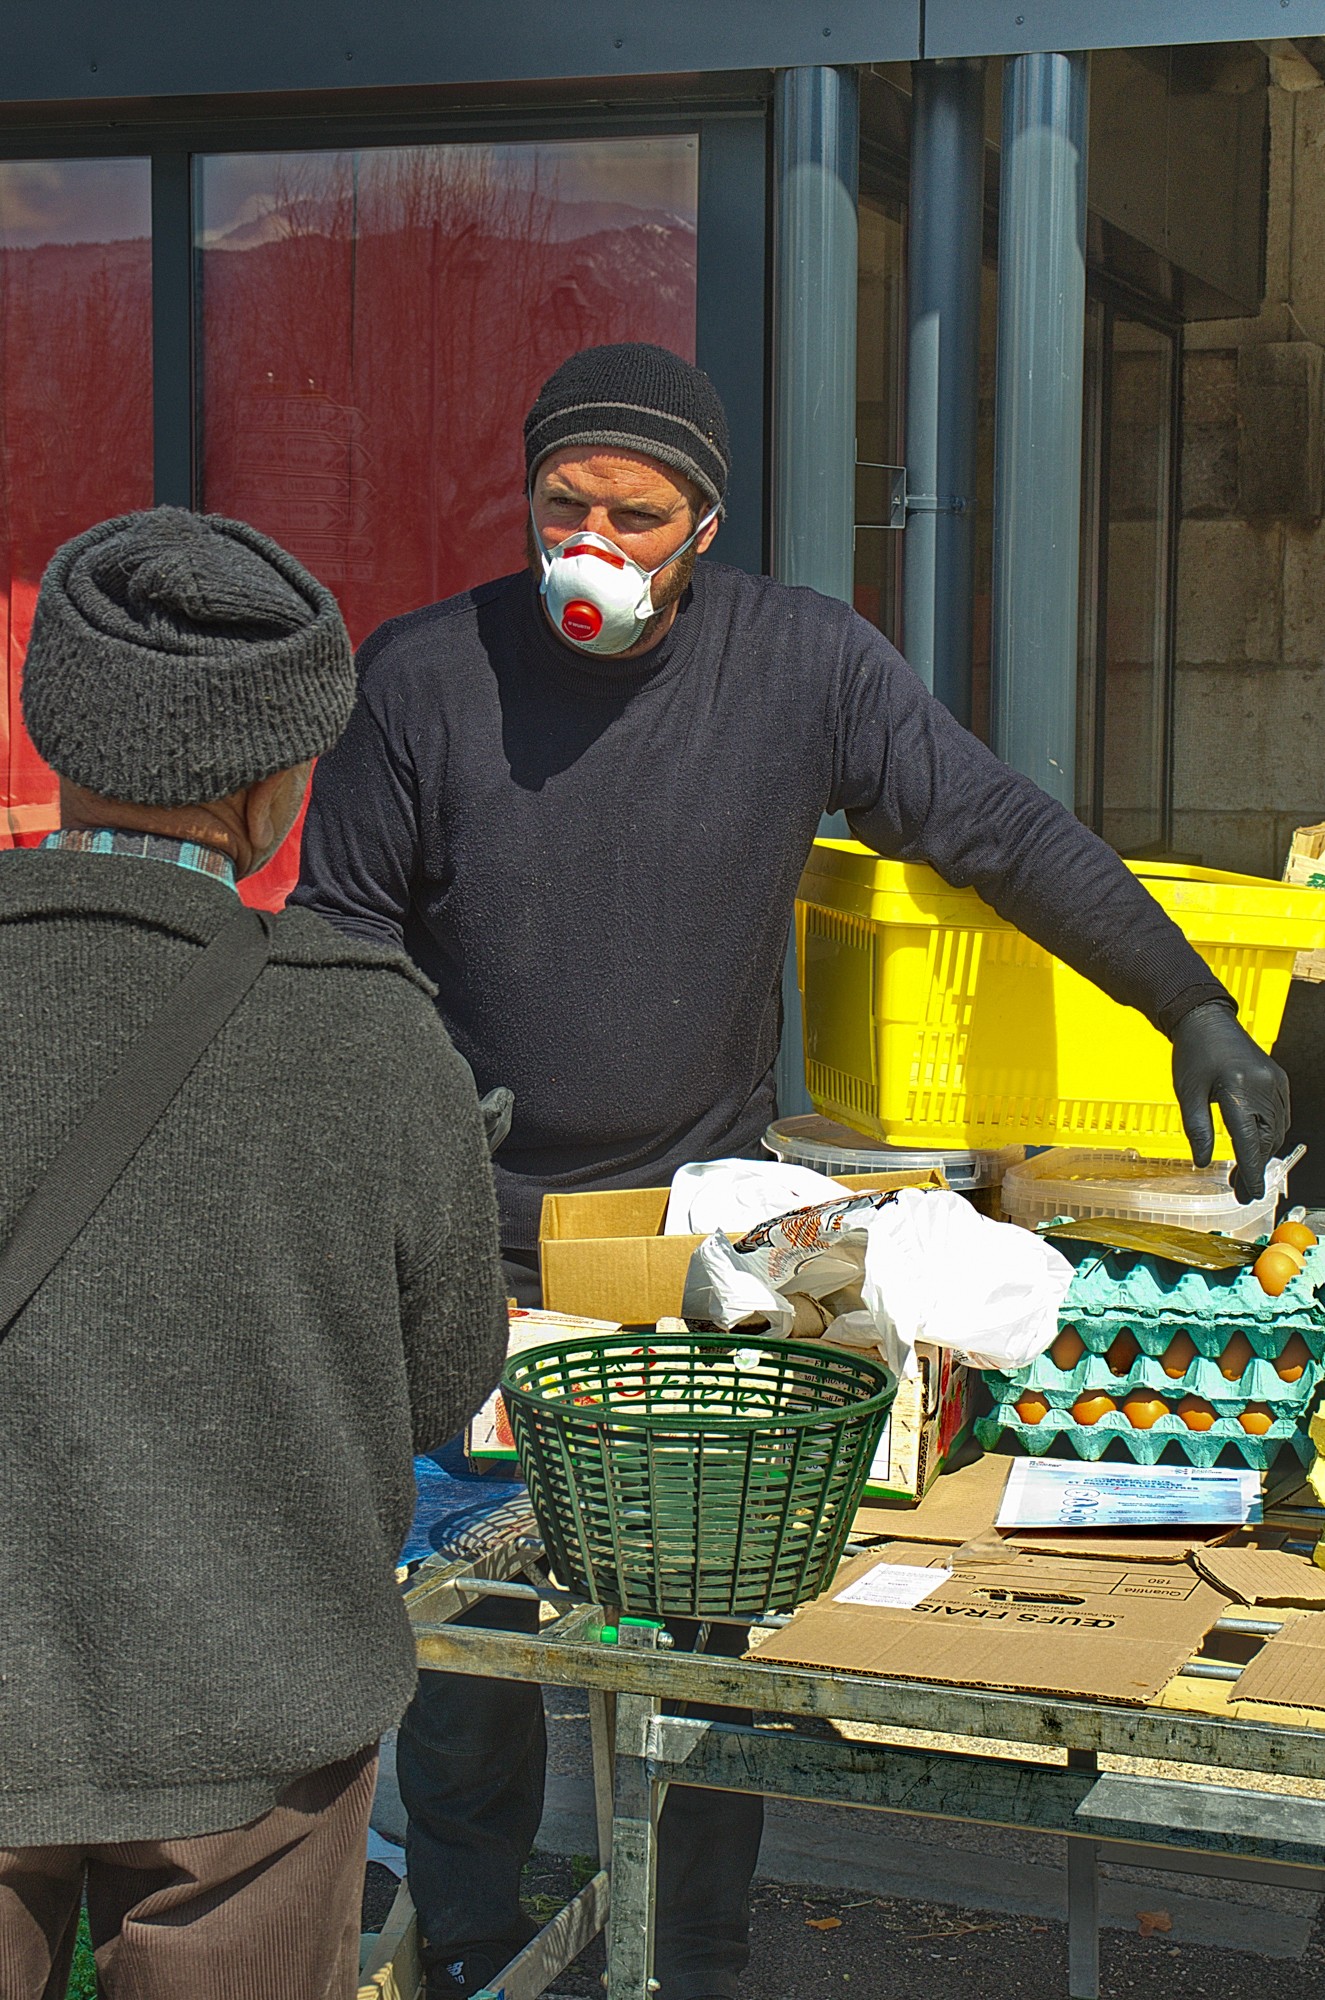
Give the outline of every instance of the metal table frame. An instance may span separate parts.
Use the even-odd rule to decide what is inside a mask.
[[[601,1928],[608,1929],[608,2000],[648,2000],[653,1991],[653,1921],[658,1819],[666,1786],[671,1782],[1068,1836],[1069,1993],[1073,2000],[1095,2000],[1099,1990],[1097,1865],[1101,1859],[1319,1889],[1325,1862],[1325,1802],[1276,1791],[1099,1771],[1100,1755],[1253,1772],[1267,1779],[1325,1777],[1325,1732],[1160,1708],[1143,1708],[821,1671],[672,1651],[652,1644],[604,1645],[598,1637],[604,1613],[550,1588],[509,1551],[473,1561],[428,1560],[406,1594],[422,1668],[582,1688],[589,1698],[599,1850],[599,1871],[477,2000],[536,2000]],[[663,1705],[686,1702],[1004,1742],[1020,1750],[1067,1751],[1067,1766],[1017,1754],[994,1757],[730,1725],[663,1713]],[[489,1594],[532,1597],[536,1590],[556,1611],[535,1636],[453,1623]],[[1220,1622],[1254,1633],[1274,1628],[1251,1616]]]

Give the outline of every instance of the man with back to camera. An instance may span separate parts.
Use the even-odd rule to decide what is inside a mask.
[[[1221,1103],[1236,1150],[1238,1197],[1253,1198],[1287,1125],[1287,1079],[1241,1028],[1230,996],[1115,854],[1065,810],[960,727],[876,629],[839,601],[702,561],[719,528],[728,471],[727,425],[718,395],[703,372],[659,347],[625,344],[577,353],[546,382],[525,423],[530,568],[385,624],[361,648],[359,696],[346,735],[316,772],[296,900],[352,935],[403,947],[437,985],[440,1013],[482,1088],[511,1085],[516,1114],[495,1169],[508,1287],[537,1304],[537,1229],[544,1192],[665,1184],[683,1162],[754,1153],[775,1109],[782,959],[797,883],[824,811],[844,810],[856,836],[885,855],[925,860],[953,884],[974,886],[1001,914],[1172,1037],[1177,1095],[1195,1157],[1211,1157],[1211,1100]],[[532,1932],[518,1904],[519,1870],[539,1824],[544,1736],[537,1688],[424,1673],[402,1730],[397,1763],[410,1820],[409,1875],[426,1940],[430,2000],[476,1992]],[[656,1953],[662,2000],[727,2000],[747,1959],[747,1896],[763,1820],[757,1798],[671,1787],[663,1808]]]
[[[234,884],[263,865],[292,827],[313,758],[335,743],[354,700],[352,651],[334,598],[279,547],[245,525],[167,508],[105,522],[58,550],[43,578],[23,680],[24,714],[34,743],[60,776],[61,829],[38,850],[0,855],[0,1070],[6,1081],[0,1167],[0,1995],[7,2000],[63,1995],[84,1895],[103,1994],[128,2000],[351,2000],[357,1986],[364,1847],[380,1733],[399,1717],[415,1685],[414,1647],[394,1573],[415,1501],[411,1451],[444,1443],[496,1380],[507,1338],[488,1150],[472,1085],[410,960],[343,936],[304,911],[245,918]],[[186,982],[228,980],[245,952],[251,968],[231,1007],[83,1225],[27,1300],[35,1268],[11,1276],[42,1176],[143,1042],[153,1078],[172,1065],[160,1018]],[[92,1177],[86,1147],[81,1169],[55,1178],[68,1191]],[[139,1115],[121,1083],[115,1129]]]

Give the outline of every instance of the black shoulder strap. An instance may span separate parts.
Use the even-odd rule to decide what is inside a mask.
[[[242,907],[204,950],[129,1051],[122,1066],[65,1143],[27,1203],[0,1255],[0,1340],[67,1251],[158,1122],[212,1040],[260,976],[269,954],[268,920],[259,913]]]

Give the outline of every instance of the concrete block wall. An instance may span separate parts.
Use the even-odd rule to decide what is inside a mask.
[[[1174,845],[1212,865],[1277,877],[1294,827],[1325,818],[1325,521],[1286,514],[1249,516],[1248,498],[1301,509],[1299,494],[1313,487],[1301,455],[1321,451],[1320,428],[1292,415],[1291,396],[1278,405],[1249,399],[1247,384],[1283,376],[1267,355],[1239,376],[1239,357],[1248,347],[1304,341],[1325,349],[1325,92],[1304,64],[1270,89],[1271,161],[1266,301],[1258,317],[1193,325],[1186,335],[1174,712]],[[1272,480],[1248,479],[1245,453],[1284,454],[1285,468],[1305,475],[1280,482],[1283,499],[1275,503]]]

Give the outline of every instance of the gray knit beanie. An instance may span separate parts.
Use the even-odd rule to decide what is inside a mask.
[[[193,805],[217,799],[328,750],[346,727],[356,688],[350,642],[335,598],[278,545],[245,523],[164,507],[106,521],[63,545],[49,562],[40,587],[22,685],[23,720],[38,751],[60,775],[104,796],[145,806]]]

